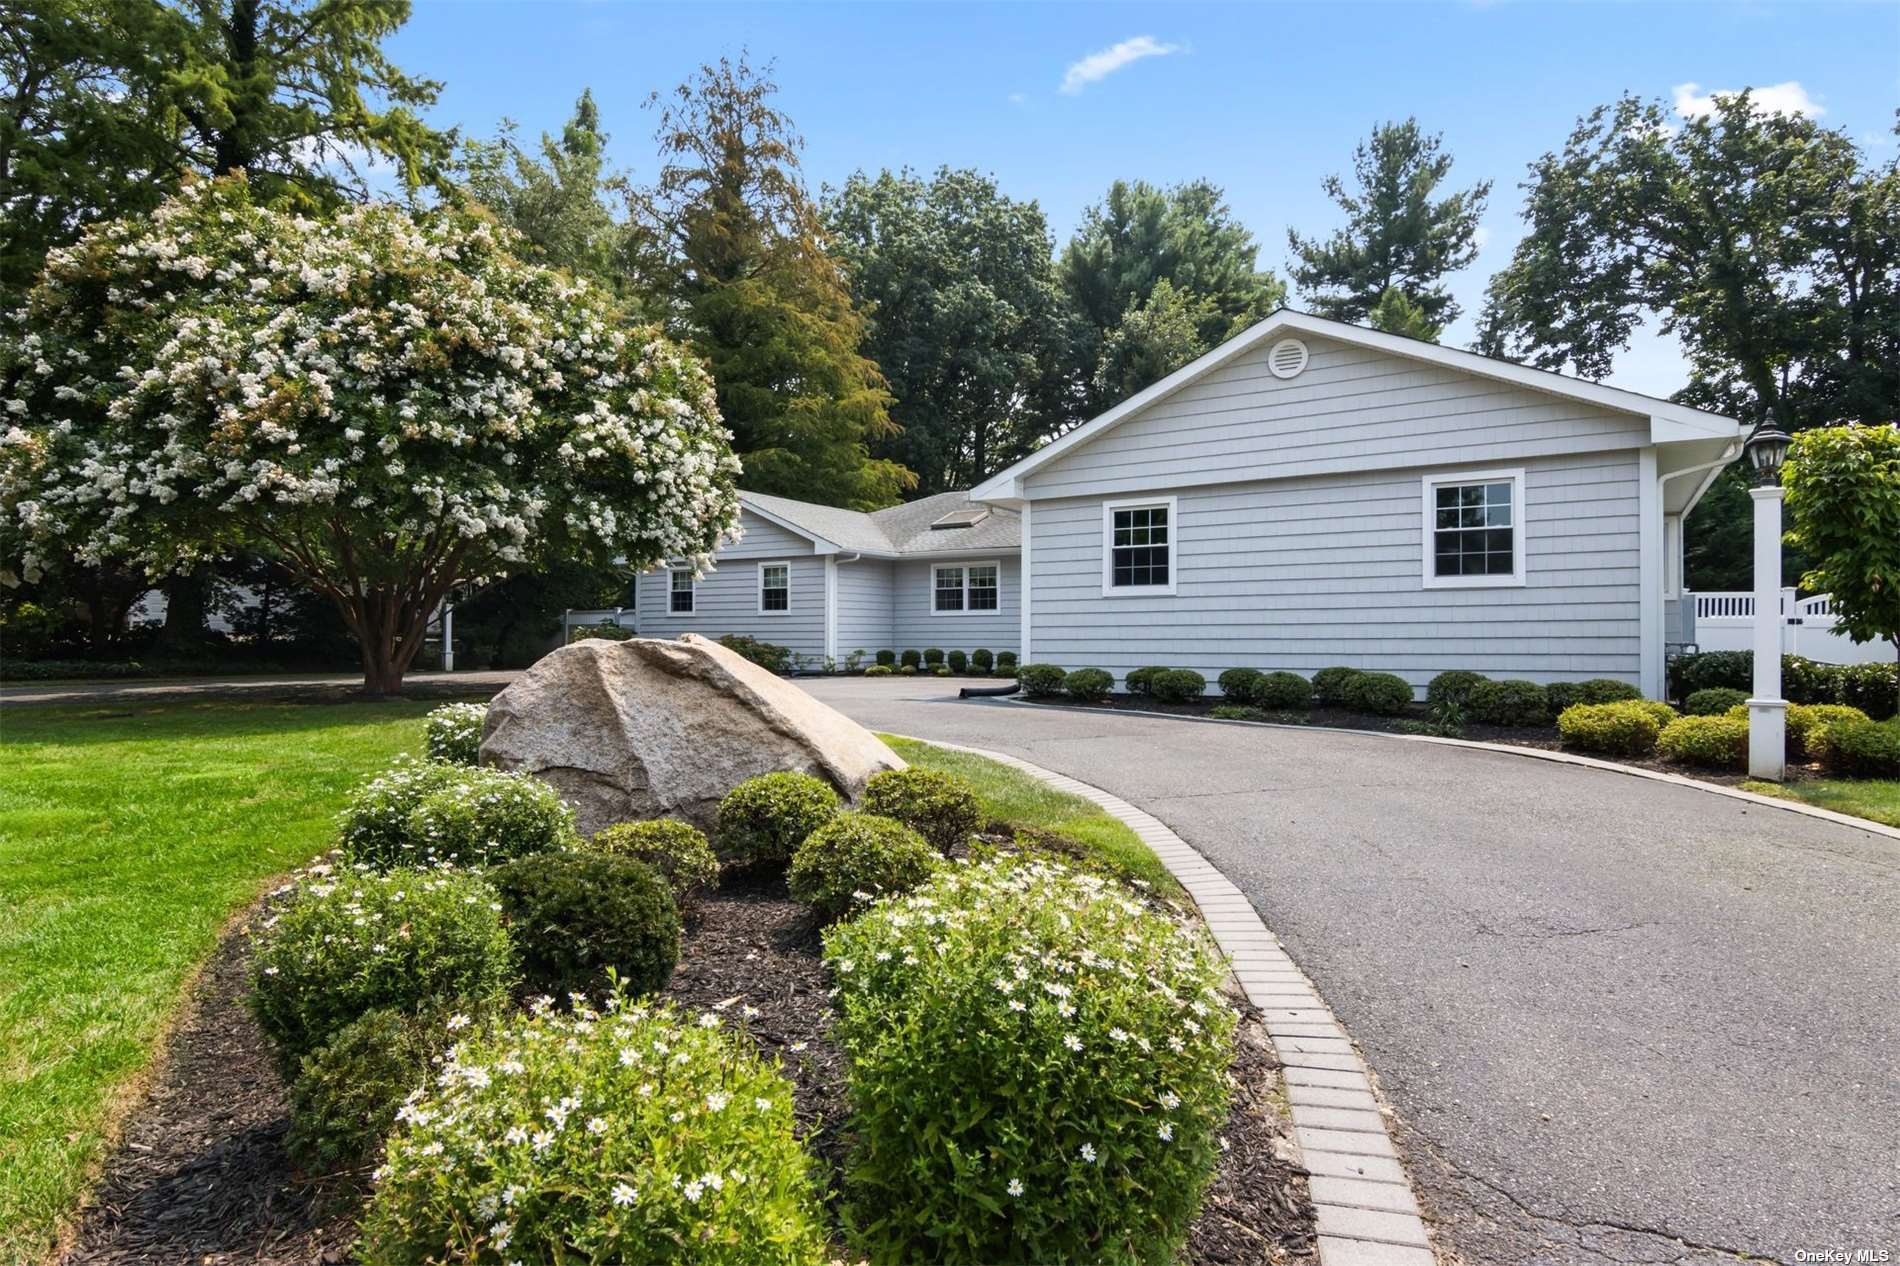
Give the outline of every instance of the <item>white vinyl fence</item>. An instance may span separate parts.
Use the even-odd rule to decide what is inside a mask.
[[[1823,662],[1849,664],[1894,662],[1896,655],[1891,642],[1870,642],[1857,645],[1836,627],[1830,594],[1801,599],[1794,589],[1783,589],[1780,600],[1784,652]],[[1755,600],[1751,592],[1684,592],[1683,601],[1694,603],[1694,642],[1701,651],[1752,650]]]

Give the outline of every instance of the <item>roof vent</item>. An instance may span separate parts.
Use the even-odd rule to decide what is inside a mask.
[[[1309,357],[1307,346],[1299,339],[1287,338],[1274,343],[1268,355],[1268,362],[1271,373],[1278,379],[1292,379],[1302,372],[1307,365]]]
[[[931,530],[955,530],[973,527],[988,517],[990,510],[986,507],[966,507],[946,513],[930,523]]]

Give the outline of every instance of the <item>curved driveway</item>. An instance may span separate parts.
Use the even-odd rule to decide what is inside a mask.
[[[1440,1243],[1471,1263],[1718,1262],[1743,1254],[1792,1262],[1800,1250],[1885,1249],[1900,1263],[1900,840],[1685,787],[1499,753],[1322,730],[1294,731],[945,699],[944,683],[821,679],[802,685],[871,727],[1006,751],[1116,793],[1165,821],[1240,886],[1361,1045],[1401,1121],[1400,1136]]]

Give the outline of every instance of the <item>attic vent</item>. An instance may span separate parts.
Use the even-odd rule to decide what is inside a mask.
[[[1302,372],[1308,363],[1308,350],[1305,344],[1297,339],[1288,338],[1276,342],[1270,350],[1268,357],[1270,371],[1277,378],[1290,380]]]
[[[948,512],[932,522],[930,526],[931,530],[953,530],[970,528],[987,518],[990,512],[988,508],[980,507],[969,507]]]

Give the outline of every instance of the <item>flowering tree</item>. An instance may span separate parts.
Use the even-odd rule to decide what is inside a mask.
[[[359,640],[370,693],[398,691],[432,613],[454,583],[563,560],[641,567],[667,557],[703,562],[736,519],[736,463],[704,368],[652,330],[626,327],[606,296],[585,283],[515,258],[512,235],[470,211],[445,211],[418,219],[387,205],[360,206],[317,220],[258,207],[241,177],[191,183],[150,217],[107,224],[50,257],[42,280],[0,337],[0,568],[29,579],[61,549],[89,562],[121,557],[172,570],[233,546],[268,554],[336,603]]]

